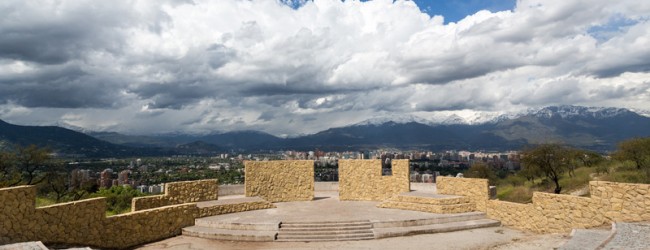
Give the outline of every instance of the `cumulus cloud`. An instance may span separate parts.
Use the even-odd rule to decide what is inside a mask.
[[[348,1],[328,0],[270,0],[116,1],[104,2],[73,0],[44,2],[2,1],[0,8],[0,118],[19,123],[38,124],[64,122],[89,129],[141,133],[178,131],[207,132],[216,130],[257,129],[280,135],[306,133],[357,122],[372,116],[405,113],[432,116],[439,112],[506,111],[559,104],[602,105],[642,109],[649,106],[650,42],[650,4],[639,1],[575,0],[520,0],[513,10],[496,12],[478,11],[457,22],[445,23],[443,16],[430,16],[422,12],[414,2],[403,0]]]

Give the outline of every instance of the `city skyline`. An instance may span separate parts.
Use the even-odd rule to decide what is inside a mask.
[[[307,134],[376,117],[404,114],[430,119],[441,114],[456,113],[468,116],[483,113],[513,112],[552,105],[577,105],[648,109],[650,101],[650,4],[636,1],[465,1],[440,3],[435,1],[337,1],[333,0],[261,1],[169,1],[164,2],[128,1],[56,1],[40,3],[7,0],[0,5],[2,35],[0,42],[0,118],[14,123],[37,125],[64,124],[91,130],[127,132],[134,134],[176,132],[202,132],[250,129],[281,135]]]

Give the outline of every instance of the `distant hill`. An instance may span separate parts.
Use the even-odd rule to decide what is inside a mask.
[[[175,151],[181,154],[190,155],[215,155],[224,151],[222,148],[213,144],[208,143],[201,141],[196,141],[194,142],[177,146]]]
[[[43,147],[48,147],[57,153],[68,154],[82,155],[90,157],[121,156],[146,153],[144,152],[134,152],[131,148],[102,141],[79,132],[55,126],[22,126],[10,124],[0,120],[0,139],[5,146],[14,145],[20,145],[25,146],[33,144]]]
[[[650,136],[650,118],[626,109],[610,108],[597,108],[574,106],[554,106],[521,113],[488,118],[478,118],[482,123],[464,123],[459,119],[448,119],[440,123],[431,122],[421,118],[412,116],[401,116],[373,119],[344,127],[332,128],[314,134],[291,138],[280,138],[266,133],[255,131],[238,131],[200,135],[177,134],[137,136],[108,132],[90,133],[95,138],[67,129],[56,127],[17,126],[0,121],[0,147],[8,143],[48,145],[65,153],[76,153],[91,156],[121,156],[125,155],[208,154],[233,150],[253,151],[262,150],[312,150],[317,148],[323,150],[358,150],[384,148],[439,150],[453,149],[460,150],[518,150],[526,145],[548,142],[562,143],[578,147],[601,151],[613,150],[618,142],[629,138]]]

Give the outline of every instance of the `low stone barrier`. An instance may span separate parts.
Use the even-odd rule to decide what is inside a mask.
[[[187,203],[140,210],[124,214],[106,217],[106,203],[105,198],[96,198],[35,208],[36,186],[20,186],[9,188],[0,189],[0,245],[28,241],[41,241],[47,244],[58,244],[70,246],[88,246],[100,248],[121,249],[171,237],[181,233],[182,228],[193,225],[196,218],[221,214],[269,208],[275,207],[273,204],[262,200],[253,202],[234,202],[226,204],[197,206],[197,203]],[[187,200],[199,200],[203,197],[209,197],[206,192],[195,194],[185,189],[180,190],[172,188],[170,193],[175,199],[167,199],[172,202],[181,202]],[[169,183],[170,186],[197,187],[208,186],[207,190],[215,190],[211,187],[216,186],[216,180],[193,182]]]
[[[585,197],[537,192],[533,193],[533,202],[529,204],[520,204],[494,200],[488,201],[487,213],[490,218],[501,220],[502,224],[539,233],[567,233],[576,228],[581,229],[595,227],[615,221],[633,222],[650,220],[650,185],[591,181],[590,186],[591,197]]]
[[[217,200],[219,195],[219,187],[217,179],[208,179],[210,180],[188,181],[167,183],[165,186],[165,191],[163,195],[159,195],[143,197],[137,197],[132,200],[132,211],[136,211],[164,206],[195,202],[207,201],[212,200]]]
[[[236,195],[244,195],[245,193],[245,185],[243,184],[229,184],[227,185],[220,185],[218,189],[219,196]]]
[[[486,211],[486,203],[489,199],[489,187],[487,179],[469,178],[443,177],[441,176],[437,178],[436,188],[438,194],[458,195],[468,197],[475,206],[477,211]]]

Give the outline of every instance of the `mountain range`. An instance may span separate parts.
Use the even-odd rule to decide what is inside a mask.
[[[399,115],[392,117],[378,117],[344,127],[332,128],[314,134],[288,138],[280,138],[267,133],[256,131],[237,131],[202,135],[180,134],[152,135],[126,135],[113,132],[87,132],[87,134],[59,127],[17,126],[0,121],[0,144],[31,144],[46,145],[58,151],[93,156],[154,155],[181,154],[210,154],[227,151],[288,150],[364,150],[383,148],[438,150],[452,149],[461,150],[516,150],[530,144],[547,143],[563,143],[577,147],[601,151],[613,150],[618,142],[629,138],[650,136],[650,118],[627,109],[617,108],[598,108],[575,106],[553,106],[514,114],[504,114],[480,121],[474,120],[469,122],[458,116],[451,116],[440,122],[435,122],[416,116]]]

